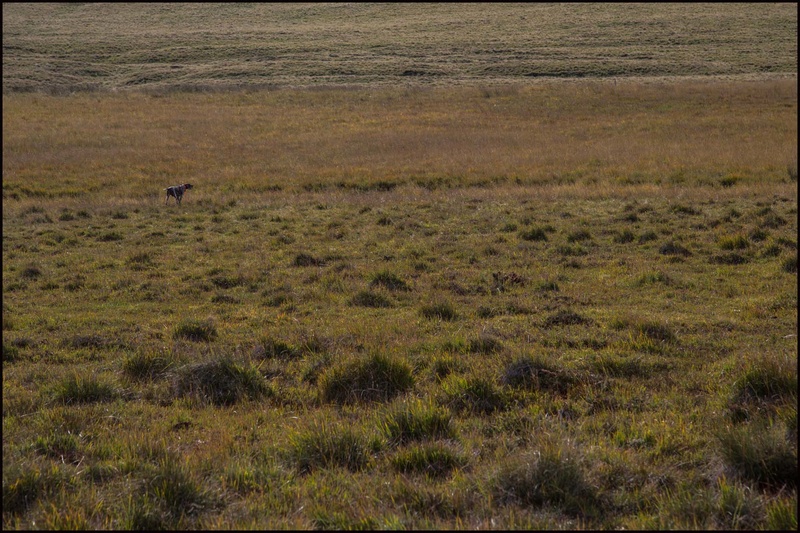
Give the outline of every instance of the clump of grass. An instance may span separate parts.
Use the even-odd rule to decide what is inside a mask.
[[[68,339],[64,339],[62,345],[71,347],[76,349],[81,348],[103,348],[109,343],[100,335],[89,334],[87,335],[76,335]]]
[[[134,254],[127,259],[126,262],[133,270],[143,270],[150,267],[154,265],[152,254],[148,252],[140,252]]]
[[[782,250],[781,246],[773,242],[764,247],[761,252],[761,257],[767,258],[772,257],[776,257],[782,254]]]
[[[723,237],[718,240],[718,244],[721,249],[726,250],[741,250],[745,249],[749,247],[749,242],[746,236],[742,235],[738,235],[734,236]]]
[[[557,292],[560,290],[559,286],[556,281],[550,280],[544,280],[537,285],[537,290],[541,292]]]
[[[781,271],[788,273],[797,273],[797,257],[796,255],[793,257],[788,257],[782,261],[781,266]]]
[[[698,215],[702,213],[694,208],[690,206],[686,206],[678,204],[671,207],[670,210],[672,213],[686,215]]]
[[[410,389],[414,384],[411,368],[403,361],[380,354],[374,354],[365,359],[355,360],[348,364],[332,368],[322,375],[319,380],[321,400],[341,403],[351,403],[361,401],[384,401],[392,398]]]
[[[598,357],[589,363],[595,371],[607,376],[630,378],[650,376],[651,371],[651,367],[643,362],[640,358],[636,358],[617,356],[611,354]]]
[[[468,462],[467,458],[463,455],[455,452],[446,446],[438,444],[426,444],[413,446],[396,454],[391,460],[391,464],[397,472],[408,473],[423,473],[428,476],[435,477],[442,477],[448,475],[454,470],[466,466]]]
[[[759,411],[770,405],[796,401],[798,384],[796,363],[788,358],[761,358],[748,363],[740,378],[733,384],[731,396],[728,402],[731,415],[735,421],[739,421],[750,418],[750,411]]]
[[[760,225],[761,228],[767,228],[776,229],[787,224],[787,220],[777,214],[773,212],[768,212],[764,217]]]
[[[505,409],[508,403],[507,394],[496,386],[493,382],[485,378],[475,377],[468,378],[453,376],[442,383],[442,392],[441,403],[454,411],[486,414]]]
[[[566,257],[576,257],[585,256],[589,253],[586,249],[579,245],[572,246],[568,245],[561,245],[556,248],[556,250],[558,253]]]
[[[255,367],[242,365],[228,358],[223,358],[184,366],[178,373],[175,384],[175,395],[180,396],[191,396],[203,401],[216,405],[231,405],[247,399],[255,400],[265,396],[271,396],[275,394]]]
[[[179,518],[185,515],[195,514],[214,503],[211,495],[195,477],[190,466],[171,454],[167,455],[159,459],[155,469],[150,475],[145,485],[145,496],[159,507],[165,509],[172,518]],[[153,518],[158,518],[157,510],[155,513],[148,513]],[[140,516],[138,520],[142,520],[145,516]],[[144,505],[145,510],[151,506]]]
[[[233,304],[241,302],[236,298],[232,296],[225,294],[215,294],[211,299],[211,303],[226,304]]]
[[[335,512],[331,513],[325,510],[321,509],[313,512],[312,523],[314,530],[342,530],[365,531],[373,531],[383,529],[378,521],[372,517],[353,517],[349,513],[339,512]]]
[[[431,364],[431,368],[434,376],[437,381],[441,381],[454,372],[463,370],[463,364],[460,360],[451,356],[435,357]]]
[[[795,488],[797,483],[798,466],[797,447],[788,441],[785,430],[780,423],[769,427],[763,427],[763,424],[757,423],[749,425],[731,428],[722,431],[717,435],[720,445],[722,455],[728,465],[739,475],[746,480],[779,488],[784,487]]]
[[[504,292],[508,286],[523,286],[528,282],[525,278],[515,272],[505,273],[495,272],[492,274],[493,278],[492,291],[497,293]]]
[[[711,257],[709,261],[712,263],[728,265],[740,265],[748,262],[748,258],[737,253],[728,253],[726,254],[721,254]]]
[[[182,338],[193,341],[200,342],[212,342],[217,336],[217,331],[215,326],[211,320],[202,321],[191,319],[186,319],[177,325],[174,334],[175,339]]]
[[[131,379],[138,381],[153,380],[165,375],[168,370],[173,367],[176,361],[175,357],[170,353],[155,351],[142,351],[129,355],[124,361],[122,367],[123,373]]]
[[[480,318],[491,318],[502,314],[501,310],[491,307],[480,305],[476,311],[476,315]]]
[[[570,233],[567,237],[567,241],[571,243],[586,241],[591,239],[591,235],[589,231],[584,229],[580,229]]]
[[[49,471],[43,472],[37,468],[28,467],[23,469],[17,465],[10,468],[4,468],[3,477],[3,497],[2,501],[4,520],[7,513],[12,514],[21,514],[31,507],[40,496],[57,487],[63,483],[63,476],[57,466],[53,466]]]
[[[63,461],[68,462],[73,462],[73,459],[78,455],[79,443],[78,439],[74,434],[68,433],[56,433],[46,436],[38,436],[35,440],[32,447],[38,453],[45,456],[59,458]]]
[[[500,232],[509,233],[516,231],[518,228],[517,224],[516,224],[512,222],[510,223],[505,223],[499,230]]]
[[[2,362],[13,362],[19,359],[20,355],[18,347],[3,342],[2,349]]]
[[[458,314],[451,303],[444,301],[423,305],[420,311],[423,317],[430,319],[437,319],[447,321],[452,321],[458,319]]]
[[[623,244],[635,241],[635,235],[631,231],[626,229],[626,230],[616,232],[613,237],[613,242],[620,244]]]
[[[301,253],[296,255],[292,263],[296,267],[322,266],[326,263],[323,259],[319,259],[305,253]]]
[[[300,473],[308,473],[318,468],[337,467],[342,467],[352,471],[360,471],[369,465],[371,457],[370,451],[376,446],[363,435],[348,428],[341,428],[324,424],[317,426],[308,432],[292,436],[290,440],[288,455]]]
[[[167,530],[174,526],[172,521],[164,510],[160,506],[157,501],[145,494],[136,498],[130,498],[124,507],[124,513],[122,523],[123,529],[129,530],[148,531]]]
[[[125,238],[119,232],[111,231],[112,232],[107,232],[99,236],[98,236],[97,240],[101,242],[110,242],[123,240]]]
[[[787,174],[791,182],[796,182],[798,177],[797,166],[796,164],[788,164],[787,167]]]
[[[389,290],[396,291],[409,291],[410,289],[407,283],[396,275],[387,271],[383,271],[375,274],[370,282],[370,287],[382,286]]]
[[[382,427],[391,444],[401,444],[411,441],[430,440],[440,438],[455,438],[455,429],[453,425],[451,413],[445,408],[418,401],[406,403],[392,411],[385,420]]]
[[[638,333],[652,340],[669,343],[674,343],[677,339],[675,334],[669,326],[656,322],[650,321],[647,321],[636,324],[635,329]]]
[[[659,252],[663,255],[667,255],[687,257],[693,255],[688,249],[681,245],[673,241],[669,241],[671,242],[666,243],[659,248]]]
[[[797,511],[796,498],[793,501],[786,499],[771,501],[766,510],[766,522],[765,529],[779,531],[792,531],[797,530],[798,525],[797,518]],[[795,182],[796,180],[796,171],[795,173]]]
[[[470,353],[487,354],[493,354],[502,351],[503,345],[501,341],[489,335],[484,334],[469,341],[467,349]]]
[[[640,235],[638,241],[639,244],[643,244],[650,241],[657,240],[658,238],[657,234],[653,231],[646,231]]]
[[[369,290],[364,290],[359,292],[350,300],[350,304],[356,306],[375,308],[384,308],[391,307],[392,303],[386,296]]]
[[[671,278],[666,274],[660,271],[645,273],[639,276],[636,281],[636,284],[641,286],[642,285],[658,283],[662,283],[669,286],[672,282]]]
[[[561,310],[545,319],[543,323],[543,327],[548,328],[567,325],[587,325],[592,323],[592,320],[570,310]]]
[[[24,267],[20,273],[21,278],[32,280],[41,277],[43,273],[41,268],[38,264],[30,263]]]
[[[54,397],[56,402],[67,404],[76,404],[106,402],[113,401],[119,397],[119,393],[115,387],[110,384],[103,381],[94,376],[83,377],[76,374],[73,374],[61,380],[56,386]]]
[[[547,445],[533,453],[526,453],[503,462],[498,472],[491,481],[493,492],[501,501],[511,502],[538,507],[547,505],[551,505],[572,516],[585,517],[595,516],[599,507],[599,500],[595,490],[588,482],[583,470],[572,452],[559,446]]]
[[[532,228],[530,229],[521,231],[519,235],[521,239],[528,241],[547,241],[548,239],[544,228]]]
[[[258,356],[268,359],[281,359],[285,360],[301,358],[303,354],[303,350],[299,348],[280,340],[269,337],[262,339],[256,349]]]
[[[504,385],[535,390],[543,390],[564,393],[576,382],[575,377],[563,370],[557,368],[538,357],[523,356],[507,366],[501,380]]]
[[[228,289],[243,285],[247,282],[243,277],[239,276],[218,275],[211,278],[211,282],[217,287],[223,289]]]
[[[767,239],[769,233],[759,228],[752,230],[748,235],[748,239],[754,242],[761,242]]]
[[[81,289],[85,287],[85,277],[80,274],[76,275],[69,281],[65,284],[65,288],[70,292],[74,292]]]

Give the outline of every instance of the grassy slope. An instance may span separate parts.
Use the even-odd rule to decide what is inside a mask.
[[[3,5],[3,89],[66,92],[83,89],[200,89],[257,86],[384,85],[476,83],[502,83],[551,77],[566,78],[638,76],[744,75],[797,72],[797,12],[793,4],[606,4],[602,5],[510,4],[312,4],[137,5],[92,4],[7,4]]]
[[[508,6],[488,16],[482,6],[434,6],[414,17],[411,6],[145,6],[4,4],[3,191],[3,520],[4,528],[323,528],[796,528],[797,394],[796,5],[580,7]],[[665,75],[791,72],[789,79],[501,84],[535,68],[590,76],[645,72]],[[184,94],[175,87],[337,84],[368,82],[358,89]],[[157,88],[149,94],[6,94],[10,87],[54,92],[76,87]],[[161,206],[163,186],[184,181],[197,183],[180,208]],[[497,34],[465,32],[472,22],[497,27]],[[535,12],[537,32],[515,33]],[[91,11],[94,31],[73,31]],[[95,81],[85,81],[87,56]],[[401,79],[406,87],[376,88]]]

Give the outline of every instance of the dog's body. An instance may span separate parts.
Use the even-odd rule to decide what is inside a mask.
[[[178,205],[181,203],[182,197],[185,191],[194,187],[191,184],[187,183],[185,184],[177,185],[166,188],[166,192],[165,205],[167,204],[170,196],[174,197]]]

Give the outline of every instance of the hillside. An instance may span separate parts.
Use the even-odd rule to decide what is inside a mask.
[[[797,4],[563,4],[296,4],[231,4],[3,3],[3,92],[34,91],[61,93],[85,90],[196,90],[301,86],[494,84],[556,78],[582,78],[690,76],[758,77],[797,73]]]

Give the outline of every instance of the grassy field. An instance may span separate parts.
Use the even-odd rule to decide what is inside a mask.
[[[634,4],[456,4],[344,4],[147,4],[61,3],[45,4],[3,3],[3,91],[41,91],[63,94],[78,90],[208,90],[229,88],[345,85],[404,86],[518,82],[552,78],[570,79],[645,76],[749,76],[769,74],[797,74],[797,7],[794,3],[674,4],[652,3]]]
[[[797,529],[797,138],[796,5],[534,6],[451,6],[294,5],[150,6],[3,4],[3,529],[446,529]],[[545,81],[525,74],[533,64],[551,56],[553,71],[593,80]],[[164,186],[193,182],[181,205],[164,205]],[[463,26],[480,23],[494,30],[468,39]],[[257,70],[233,71],[251,57]],[[543,23],[527,34],[518,21]],[[76,35],[78,20],[92,29]]]

